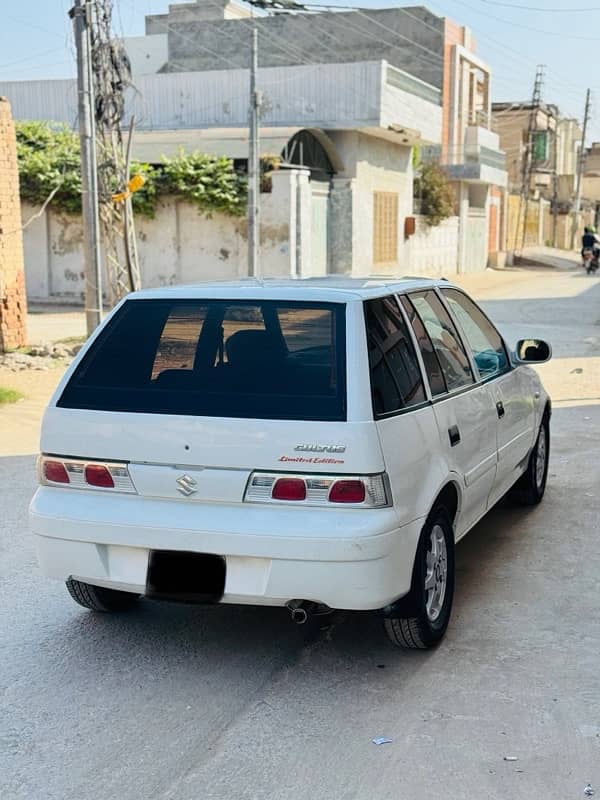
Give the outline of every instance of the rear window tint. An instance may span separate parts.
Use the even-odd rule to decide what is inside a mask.
[[[66,387],[58,403],[59,407],[147,413],[275,419],[346,420],[345,309],[343,304],[266,301],[262,302],[154,300],[129,300],[114,316],[87,353]]]

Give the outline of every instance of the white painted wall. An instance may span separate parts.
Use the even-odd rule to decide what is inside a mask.
[[[458,253],[459,221],[458,217],[451,217],[435,227],[429,227],[423,218],[417,217],[416,233],[407,240],[404,250],[404,259],[402,263],[402,275],[421,275],[431,277],[444,277],[457,274],[458,268]]]
[[[442,136],[442,107],[439,101],[434,103],[407,90],[391,85],[385,78],[386,73],[389,68],[385,62],[382,67],[383,76],[381,104],[381,127],[386,128],[393,125],[400,125],[418,131],[421,136],[421,141],[426,144],[437,144],[441,142]],[[433,93],[439,93],[427,84],[422,84]]]
[[[155,219],[136,218],[138,251],[143,287],[150,287],[202,281],[235,279],[247,275],[247,229],[245,218],[234,218],[216,213],[210,217],[200,214],[193,205],[171,198],[166,198],[158,204]],[[316,274],[310,259],[311,190],[307,172],[303,170],[281,170],[272,175],[272,192],[261,194],[261,264],[263,277]],[[82,245],[83,233],[80,217],[64,214],[49,210],[25,229],[24,234],[27,293],[30,300],[59,300],[82,303],[85,292]],[[25,204],[23,208],[23,220],[29,219],[38,210]]]
[[[380,60],[353,63],[296,65],[264,68],[258,70],[258,87],[263,92],[265,102],[261,117],[262,126],[307,126],[333,128],[386,127],[393,123],[424,131],[425,139],[437,142],[441,141],[441,107],[414,94],[390,86],[382,80],[386,64]],[[247,127],[249,74],[247,68],[196,72],[137,75],[134,88],[126,92],[125,121],[134,114],[138,130],[171,130],[216,127]],[[77,119],[77,89],[75,80],[38,80],[32,81],[0,82],[0,95],[6,95],[12,104],[14,118],[62,121],[74,127]],[[161,37],[140,37],[158,45],[154,51],[135,53],[136,64],[146,61],[154,67],[161,59]]]

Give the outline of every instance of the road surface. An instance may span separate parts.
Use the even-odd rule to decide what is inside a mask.
[[[95,616],[74,605],[63,586],[39,577],[27,524],[27,505],[36,483],[32,456],[0,458],[0,799],[5,800],[263,800],[390,800],[483,798],[565,800],[582,797],[588,781],[600,791],[600,546],[598,485],[600,462],[600,282],[572,273],[547,270],[508,276],[477,292],[508,336],[541,334],[553,342],[557,359],[543,372],[556,397],[549,489],[543,506],[531,511],[502,506],[491,513],[458,547],[456,603],[446,641],[433,653],[403,653],[386,643],[377,618],[350,614],[325,631],[293,627],[286,611],[227,607],[201,608],[143,602],[127,616]],[[392,738],[392,743],[376,747],[373,737]]]

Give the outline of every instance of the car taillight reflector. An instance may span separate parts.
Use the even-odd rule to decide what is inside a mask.
[[[329,501],[333,503],[364,503],[366,495],[365,485],[362,480],[339,480],[334,483],[329,492]]]
[[[72,489],[95,489],[133,494],[137,493],[126,463],[119,463],[91,461],[54,456],[49,457],[41,455],[38,462],[38,475],[42,484],[51,485],[65,485]]]
[[[306,499],[306,484],[304,480],[300,478],[278,478],[275,483],[272,490],[272,499],[284,501],[302,501]]]
[[[112,477],[106,466],[99,464],[88,464],[85,468],[85,480],[89,485],[102,488],[114,488],[115,485]]]
[[[390,505],[390,496],[387,477],[385,473],[363,476],[316,475],[255,472],[250,477],[244,497],[244,502],[257,503],[282,503],[300,501],[309,506],[332,506],[336,504],[365,508],[382,508]]]
[[[70,478],[64,464],[58,461],[52,461],[48,460],[43,462],[43,475],[46,480],[55,483],[61,483],[66,484],[70,483]]]

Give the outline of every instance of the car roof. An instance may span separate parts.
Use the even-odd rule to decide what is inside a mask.
[[[414,290],[431,288],[437,285],[452,286],[447,280],[421,277],[384,278],[378,277],[353,278],[329,276],[327,277],[295,279],[244,279],[236,281],[219,281],[163,287],[138,291],[128,296],[132,299],[249,299],[258,300],[263,299],[344,302],[354,301]]]

